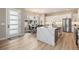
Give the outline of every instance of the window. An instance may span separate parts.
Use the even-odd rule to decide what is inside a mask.
[[[18,20],[18,16],[16,15],[17,16],[13,15],[10,15],[9,19],[11,19]]]
[[[15,15],[19,15],[16,10],[13,10],[11,9],[9,10],[10,14]]]

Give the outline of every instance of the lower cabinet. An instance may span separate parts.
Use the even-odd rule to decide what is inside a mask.
[[[57,39],[58,33],[57,35],[57,30],[56,29],[58,28],[48,27],[38,27],[37,30],[37,39],[41,41],[42,42],[46,43],[50,45],[55,46],[55,44]]]

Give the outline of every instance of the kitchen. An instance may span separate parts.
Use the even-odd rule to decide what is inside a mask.
[[[0,49],[18,50],[20,49],[21,50],[77,50],[79,45],[78,43],[79,35],[79,9],[75,8],[25,8],[21,9],[23,8],[15,9],[17,8],[11,9],[7,8],[3,8],[1,9],[0,7],[0,10],[2,14],[0,14],[0,17],[3,16],[0,21],[1,22],[0,27],[1,25],[0,31],[4,33],[1,33],[0,35],[1,39],[0,40]],[[11,16],[12,16],[16,18],[13,18],[12,17],[10,19],[15,19],[20,21],[17,22],[19,23],[15,22],[14,23],[14,24],[13,23],[13,20],[9,20],[9,17],[11,13]],[[18,26],[14,26],[14,28],[11,26],[10,23],[11,22],[13,25],[18,24]],[[10,29],[8,31],[8,28],[10,28],[10,25],[12,31],[12,27],[13,29],[13,30],[11,33],[10,31],[9,33]],[[17,29],[16,30],[17,34],[13,32],[15,32],[15,28],[19,28]],[[17,18],[14,16],[13,15],[20,16],[21,17],[17,17]],[[1,36],[2,34],[6,36]],[[9,9],[10,10],[10,14],[9,13]],[[8,20],[9,21],[10,21],[10,22],[9,22],[8,24]],[[6,21],[4,20],[5,18],[6,20]],[[18,10],[18,14],[17,12]],[[3,20],[5,21],[2,21]]]

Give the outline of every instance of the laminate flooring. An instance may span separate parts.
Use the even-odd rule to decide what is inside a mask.
[[[52,46],[38,40],[37,41],[36,34],[30,33],[26,33],[23,37],[19,37],[14,39],[9,40],[9,39],[1,41],[0,42],[0,50],[77,50],[78,48],[76,45],[75,41],[76,41],[73,33],[62,32],[62,34],[59,38],[58,41],[57,41],[55,46]]]

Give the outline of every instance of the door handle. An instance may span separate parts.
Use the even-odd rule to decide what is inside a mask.
[[[8,29],[10,26],[11,25],[8,25]]]

